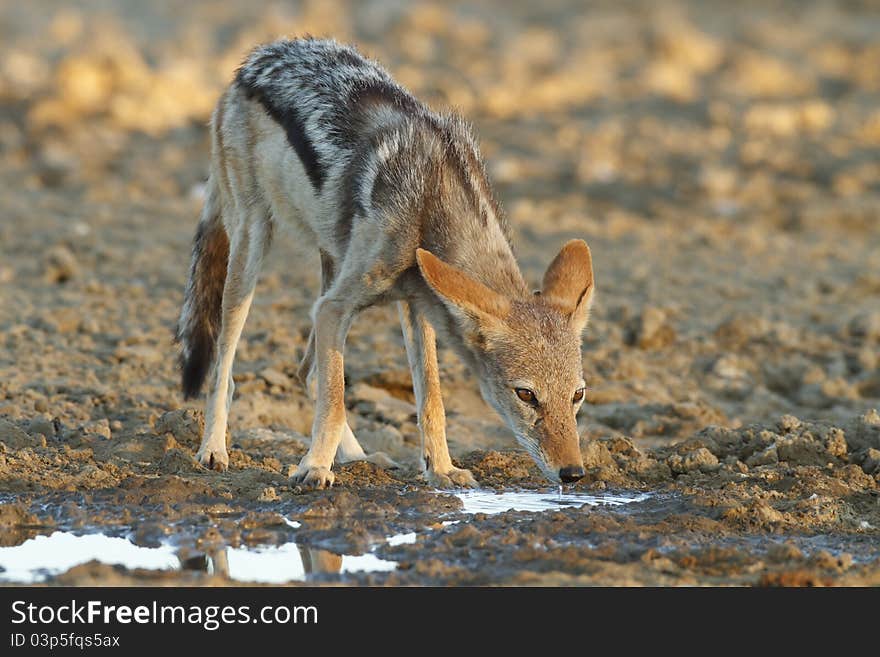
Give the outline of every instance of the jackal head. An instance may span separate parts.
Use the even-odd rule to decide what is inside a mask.
[[[514,433],[518,442],[535,460],[547,478],[554,482],[572,483],[583,477],[584,471],[575,416],[583,402],[585,390],[581,354],[581,334],[588,320],[594,285],[590,249],[583,240],[572,240],[565,245],[547,269],[541,291],[523,298],[510,298],[491,289],[427,251],[419,249],[417,257],[422,276],[447,307],[459,329],[466,348],[472,355],[483,398],[499,413]]]

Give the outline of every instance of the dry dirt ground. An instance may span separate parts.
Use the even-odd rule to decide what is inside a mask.
[[[180,548],[181,571],[157,572],[90,563],[50,578],[49,583],[227,584],[222,568],[203,573],[202,557],[227,546],[296,543],[331,554],[368,552],[399,563],[395,572],[314,575],[310,583],[431,584],[643,584],[880,585],[880,415],[880,177],[880,4],[868,2],[613,2],[469,3],[339,2],[0,2],[0,544],[10,547],[51,531],[104,532],[147,546],[169,541]],[[346,362],[348,416],[363,444],[396,457],[405,467],[389,472],[364,463],[341,467],[331,492],[303,492],[286,478],[307,446],[313,408],[293,377],[309,328],[307,313],[317,288],[317,260],[297,256],[291,239],[276,239],[236,361],[229,473],[208,473],[194,462],[202,404],[182,404],[171,341],[208,162],[207,120],[216,97],[249,47],[277,36],[307,33],[354,41],[434,107],[455,105],[475,123],[527,277],[536,282],[561,243],[576,236],[591,243],[599,293],[583,350],[590,395],[579,420],[588,475],[575,489],[597,493],[636,489],[653,495],[631,505],[463,516],[458,499],[430,491],[416,471],[418,444],[411,385],[394,308],[369,309],[351,331]],[[488,488],[547,488],[481,399],[474,381],[451,354],[442,354],[452,453]],[[383,536],[417,531],[415,543],[385,545]]]

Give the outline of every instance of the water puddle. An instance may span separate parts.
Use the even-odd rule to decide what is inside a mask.
[[[494,514],[512,511],[542,512],[568,508],[577,508],[585,506],[597,506],[601,505],[616,506],[642,501],[649,498],[649,493],[635,493],[599,494],[546,492],[538,491],[513,491],[497,492],[490,490],[467,490],[455,494],[464,504],[462,512],[469,514],[481,513]]]
[[[397,569],[397,562],[384,560],[371,553],[360,555],[341,555],[325,550],[297,546],[294,542],[275,547],[252,548],[225,548],[208,554],[207,572],[216,572],[236,581],[277,584],[293,581],[303,581],[316,574],[338,574],[364,572],[387,572]]]
[[[167,542],[155,547],[139,547],[125,538],[108,536],[100,533],[81,535],[63,531],[57,531],[49,535],[36,536],[17,546],[0,547],[0,582],[27,584],[43,582],[76,566],[92,561],[134,569],[161,571],[192,571],[221,575],[234,581],[271,584],[308,580],[315,575],[378,572],[388,572],[397,569],[397,562],[381,559],[373,552],[358,555],[340,554],[291,542],[279,545],[249,547],[224,547],[183,557],[178,547]],[[647,499],[650,495],[642,493],[593,494],[532,491],[510,491],[474,490],[458,492],[465,514],[495,514],[511,510],[533,512],[601,505],[618,506]],[[410,532],[387,537],[384,544],[393,547],[417,542],[417,532]],[[292,530],[302,527],[298,521],[285,520]]]
[[[161,546],[157,548],[140,547],[123,538],[113,537],[97,534],[78,536],[68,532],[55,532],[50,535],[37,536],[17,546],[0,548],[0,581],[23,583],[41,582],[51,576],[64,572],[70,568],[90,561],[94,559],[110,565],[123,565],[130,569],[139,568],[155,570],[172,570],[181,567],[175,551],[171,546]]]
[[[47,536],[37,536],[17,546],[0,548],[0,581],[24,584],[42,582],[71,568],[94,560],[109,565],[121,565],[127,568],[170,571],[191,570],[221,574],[235,581],[262,583],[281,583],[307,580],[311,575],[393,571],[397,566],[396,562],[384,560],[371,553],[360,555],[343,555],[290,543],[281,545],[251,548],[222,548],[182,560],[173,546],[165,544],[155,548],[137,546],[124,538],[95,534],[78,536],[72,533],[59,531]],[[389,537],[389,544],[398,545],[415,541],[415,533]]]

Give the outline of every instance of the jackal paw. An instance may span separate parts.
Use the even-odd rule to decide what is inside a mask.
[[[203,445],[196,454],[197,461],[205,468],[219,472],[224,472],[228,469],[229,459],[225,446],[221,447],[214,447],[210,445]]]
[[[452,466],[450,470],[442,473],[429,469],[425,474],[427,480],[433,487],[441,489],[464,488],[475,488],[479,486],[469,470]]]
[[[335,480],[335,475],[330,469],[322,467],[306,466],[300,465],[291,477],[293,482],[306,488],[317,489],[331,488]]]

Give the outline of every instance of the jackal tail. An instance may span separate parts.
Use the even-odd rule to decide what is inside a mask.
[[[225,285],[229,253],[229,239],[220,215],[219,200],[213,182],[208,180],[205,203],[195,235],[193,244],[189,277],[185,290],[184,300],[174,340],[180,344],[179,364],[182,376],[182,389],[186,399],[198,396],[215,359],[217,337],[221,327],[223,294]]]

